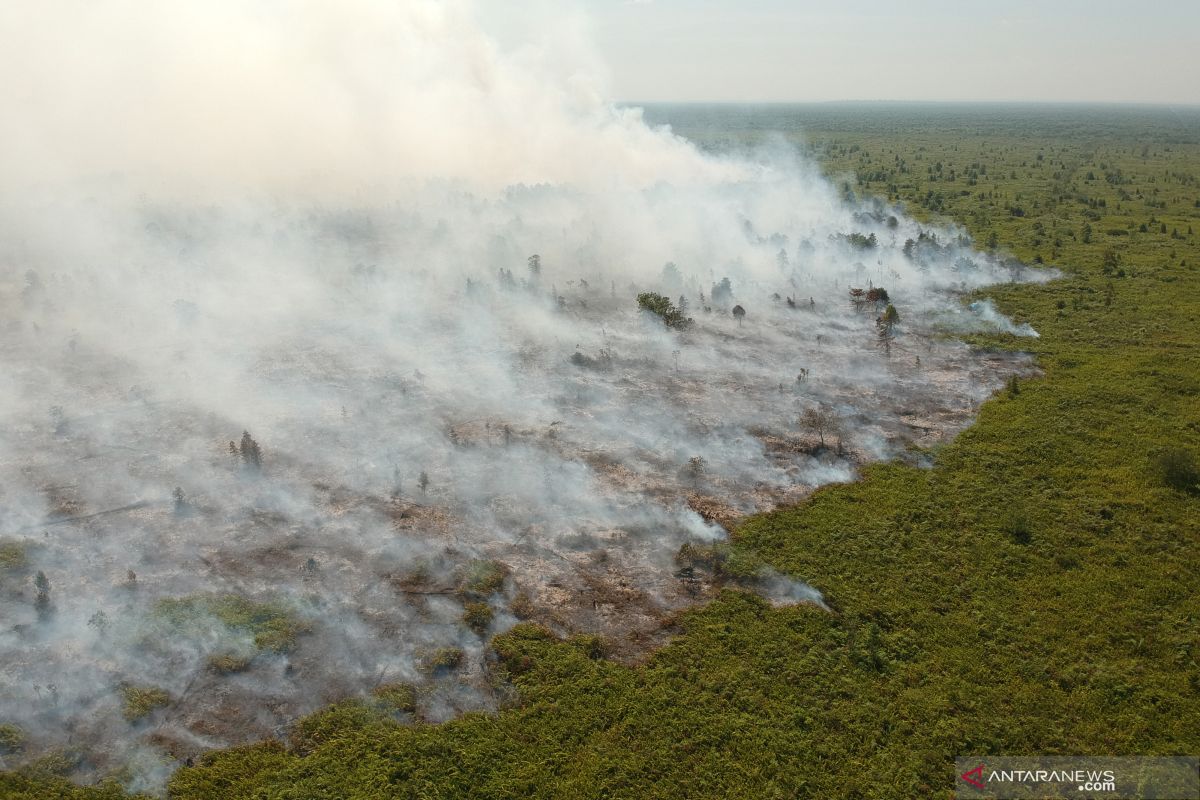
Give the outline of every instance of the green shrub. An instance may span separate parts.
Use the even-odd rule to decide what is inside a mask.
[[[1016,544],[1025,545],[1030,544],[1032,537],[1032,528],[1028,516],[1022,510],[1013,510],[1008,513],[1003,522],[1003,530]]]
[[[424,669],[426,673],[435,676],[443,675],[457,670],[462,667],[466,660],[466,652],[460,648],[454,647],[444,647],[434,651],[427,656],[424,663]]]
[[[233,653],[222,653],[210,656],[207,660],[207,666],[210,671],[220,674],[230,674],[244,671],[249,668],[252,658]]]
[[[1196,491],[1200,486],[1200,470],[1192,453],[1182,448],[1170,448],[1157,455],[1154,460],[1155,469],[1165,485],[1177,491],[1186,492]]]
[[[122,690],[124,700],[123,715],[128,722],[135,722],[141,720],[157,709],[167,706],[170,702],[170,696],[166,691],[155,687],[144,687],[126,686]]]
[[[410,713],[415,712],[417,707],[417,691],[413,685],[406,683],[389,683],[378,686],[374,689],[372,694],[380,706],[389,710]]]
[[[173,625],[184,628],[201,623],[204,617],[214,617],[228,627],[252,636],[255,647],[262,651],[281,653],[288,652],[294,647],[297,636],[309,629],[289,609],[277,604],[257,603],[237,595],[217,595],[164,599],[156,605],[156,614]]]
[[[466,604],[463,616],[463,623],[478,635],[483,636],[492,622],[494,614],[493,610],[486,602],[473,602]]]
[[[14,752],[20,750],[24,745],[26,737],[23,731],[16,725],[4,723],[0,725],[0,754]]]
[[[25,569],[28,565],[28,560],[25,543],[19,541],[11,540],[0,540],[0,572],[15,572]]]
[[[465,595],[485,598],[501,591],[509,572],[508,567],[500,562],[492,560],[479,560],[471,562],[468,566],[467,572],[462,584],[462,590]]]

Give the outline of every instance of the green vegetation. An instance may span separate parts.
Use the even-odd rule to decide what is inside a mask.
[[[219,674],[232,674],[244,671],[249,668],[252,660],[250,657],[235,653],[227,652],[210,656],[207,660],[207,669]]]
[[[680,330],[687,329],[692,323],[692,319],[688,317],[672,303],[670,299],[658,293],[649,292],[639,294],[637,298],[638,307],[643,311],[656,315],[667,327]]]
[[[466,603],[463,616],[463,623],[478,635],[483,636],[491,624],[494,614],[493,609],[486,603],[482,602]]]
[[[4,723],[0,723],[0,755],[18,751],[24,746],[25,738],[24,732],[16,725]]]
[[[495,639],[496,679],[511,680],[520,699],[496,715],[472,714],[440,726],[401,726],[361,705],[341,705],[306,720],[292,749],[272,742],[212,754],[172,778],[171,798],[601,797],[914,798],[947,795],[955,756],[969,754],[1185,754],[1200,751],[1200,502],[1187,485],[1200,449],[1200,239],[1200,130],[1165,111],[1133,110],[992,115],[920,108],[907,112],[831,111],[808,131],[810,144],[848,192],[892,196],[923,217],[957,220],[979,243],[1063,270],[1063,279],[1046,285],[1006,285],[985,291],[1005,313],[1038,329],[1041,339],[974,336],[977,347],[1032,349],[1044,374],[990,400],[971,429],[931,454],[932,470],[890,463],[867,468],[862,482],[825,488],[800,507],[752,518],[736,532],[734,552],[809,582],[824,593],[831,611],[805,606],[775,608],[751,594],[731,590],[678,618],[675,639],[633,668],[600,658],[585,637],[564,642],[527,624]],[[9,773],[0,778],[0,794],[21,798],[53,796],[112,797]]]
[[[425,672],[436,677],[458,670],[464,663],[466,659],[466,654],[461,648],[453,647],[445,647],[434,650],[426,657],[423,665]]]
[[[502,590],[509,571],[505,565],[497,561],[480,560],[471,562],[469,566],[461,588],[462,593],[466,596],[484,599]]]
[[[759,574],[765,565],[759,557],[750,549],[733,545],[727,542],[686,542],[680,548],[675,557],[676,564],[682,568],[701,569],[711,572],[714,576],[735,581],[753,579]]]
[[[417,693],[415,687],[406,683],[390,683],[381,685],[375,688],[372,694],[379,706],[387,710],[409,713],[415,712],[417,707]]]
[[[297,636],[306,630],[306,625],[298,619],[292,611],[280,605],[256,603],[237,595],[197,596],[162,600],[156,607],[157,616],[176,627],[185,629],[200,622],[206,617],[215,618],[231,629],[252,635],[255,647],[262,651],[281,653],[291,650]]]
[[[1200,487],[1200,471],[1195,458],[1191,452],[1178,448],[1169,448],[1156,456],[1156,466],[1164,484],[1177,491],[1190,492],[1196,492]]]
[[[122,689],[122,693],[124,702],[123,715],[126,720],[132,723],[143,719],[159,708],[167,706],[170,702],[170,696],[166,691],[155,687],[143,687],[127,686]]]
[[[28,564],[25,544],[21,541],[7,540],[0,540],[0,572],[18,572],[25,569]]]

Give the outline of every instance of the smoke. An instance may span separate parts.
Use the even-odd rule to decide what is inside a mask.
[[[783,146],[713,155],[611,103],[579,16],[546,13],[519,48],[498,47],[464,2],[162,2],[53,0],[0,6],[0,309],[0,418],[0,720],[26,732],[25,757],[70,746],[81,777],[128,765],[135,786],[158,785],[176,762],[212,747],[284,733],[299,714],[403,682],[414,686],[415,702],[392,713],[435,720],[493,705],[484,641],[525,617],[560,631],[600,631],[630,655],[671,611],[704,598],[721,576],[726,531],[740,516],[798,500],[820,484],[853,479],[859,465],[946,441],[1012,372],[1030,368],[1021,355],[979,354],[943,333],[1012,325],[990,307],[963,311],[962,295],[984,285],[1040,275],[976,251],[959,232],[931,229],[878,202],[842,197],[811,165]],[[765,572],[761,588],[774,599],[823,603],[814,588]],[[685,309],[674,327],[637,304],[650,291]]]
[[[1028,323],[1016,324],[997,311],[992,301],[987,299],[973,302],[968,305],[966,313],[973,315],[978,322],[973,324],[969,319],[958,323],[955,327],[959,330],[966,330],[974,328],[1004,332],[1017,336],[1038,338],[1039,334]]]

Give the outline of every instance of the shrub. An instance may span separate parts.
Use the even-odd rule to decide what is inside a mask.
[[[493,620],[494,613],[492,608],[485,602],[466,603],[463,619],[464,624],[478,635],[483,636]]]
[[[19,571],[25,568],[28,562],[25,545],[21,542],[3,539],[0,543],[0,571]]]
[[[1157,455],[1154,460],[1155,468],[1164,484],[1174,490],[1184,492],[1193,492],[1200,488],[1200,470],[1192,453],[1182,448],[1171,448]]]
[[[519,619],[527,619],[533,616],[536,610],[531,598],[528,593],[524,591],[520,591],[514,596],[510,602],[509,607],[512,613]]]
[[[155,687],[145,687],[125,686],[122,691],[124,701],[123,716],[129,722],[135,722],[144,718],[157,709],[169,705],[170,697],[166,691]]]
[[[157,604],[156,613],[159,617],[178,627],[194,626],[207,616],[214,617],[229,628],[250,634],[258,650],[280,653],[288,652],[294,647],[296,637],[308,629],[289,610],[279,605],[254,602],[237,595],[219,595],[164,599]]]
[[[582,651],[590,660],[598,660],[604,658],[610,650],[609,644],[601,635],[579,635],[572,638],[571,642],[582,650]]]
[[[502,590],[505,581],[509,573],[509,569],[503,563],[492,560],[478,560],[470,563],[462,585],[462,591],[469,596],[487,597]]]
[[[424,668],[427,673],[434,676],[438,676],[455,671],[462,667],[466,659],[466,651],[456,647],[446,647],[435,650],[426,658]]]
[[[9,753],[17,751],[23,747],[25,742],[25,734],[18,726],[10,724],[0,724],[0,754]]]
[[[252,659],[247,657],[232,653],[223,653],[210,656],[207,661],[207,666],[210,671],[220,674],[230,674],[244,671],[249,668]]]
[[[378,705],[388,710],[408,713],[412,713],[416,711],[417,692],[414,686],[407,683],[388,683],[376,687],[372,693]]]
[[[1026,545],[1030,543],[1032,535],[1032,531],[1029,519],[1023,511],[1017,510],[1011,512],[1005,519],[1002,526],[1005,533],[1017,544]]]

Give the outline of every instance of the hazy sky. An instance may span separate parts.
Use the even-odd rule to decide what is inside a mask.
[[[1195,0],[1123,0],[1010,0],[985,3],[969,0],[847,0],[577,0],[587,10],[594,38],[611,71],[613,96],[625,101],[995,100],[1200,103],[1200,3]],[[507,24],[514,25],[513,4],[503,2]]]

